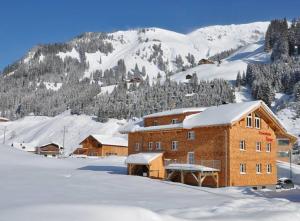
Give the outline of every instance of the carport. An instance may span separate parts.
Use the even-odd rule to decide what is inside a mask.
[[[164,178],[165,172],[163,162],[163,153],[159,152],[160,153],[142,153],[132,154],[127,157],[126,162],[128,170],[128,174],[131,175],[143,176],[147,177],[156,178],[160,178],[160,179]]]

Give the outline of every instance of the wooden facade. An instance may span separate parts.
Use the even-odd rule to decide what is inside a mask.
[[[91,156],[109,156],[113,155],[118,156],[127,156],[128,154],[128,147],[126,146],[116,145],[112,143],[113,144],[105,143],[101,143],[101,140],[96,139],[94,136],[90,135],[80,143],[82,146],[82,148],[77,148],[73,153],[73,154],[77,154]]]
[[[61,152],[63,148],[59,145],[55,143],[50,143],[39,147],[37,147],[36,153],[40,155],[43,155],[47,157],[49,156],[52,157],[56,157],[60,154],[60,150]]]
[[[215,172],[213,176],[199,178],[200,173],[183,173],[178,173],[174,180],[192,184],[197,180],[199,185],[215,186],[264,186],[275,185],[277,181],[277,172],[276,163],[278,150],[277,137],[283,137],[291,143],[295,142],[295,137],[288,134],[283,129],[263,107],[252,110],[243,115],[240,119],[231,124],[196,127],[190,129],[180,128],[167,128],[129,132],[129,136],[128,151],[129,155],[144,152],[151,152],[162,151],[164,164],[159,168],[160,174],[164,174],[164,179],[171,175],[165,169],[168,162],[172,162],[184,164],[196,164],[218,169],[217,182]],[[169,124],[175,118],[181,122],[189,114],[172,115],[149,118],[144,119],[145,128],[155,125],[162,125]],[[251,116],[251,127],[246,126],[247,116]],[[259,119],[259,127],[256,127],[255,121]]]

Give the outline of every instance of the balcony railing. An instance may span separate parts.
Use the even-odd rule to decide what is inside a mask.
[[[164,163],[166,167],[167,166],[171,164],[186,164],[199,165],[207,167],[212,168],[219,170],[221,170],[221,160],[196,160],[192,163],[187,161],[188,160],[167,159],[166,158]]]

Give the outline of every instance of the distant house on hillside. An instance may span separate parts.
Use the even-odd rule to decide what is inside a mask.
[[[74,154],[92,156],[109,156],[113,155],[120,156],[127,156],[128,154],[128,142],[126,139],[119,137],[115,137],[103,135],[89,135],[88,137],[83,140],[80,144],[83,148],[78,148],[72,153]]]
[[[209,64],[214,64],[214,62],[208,59],[201,59],[198,63],[198,65]]]
[[[46,157],[56,157],[61,153],[63,149],[62,145],[52,142],[50,143],[48,143],[41,146],[37,147],[36,152],[38,155],[44,155]]]
[[[8,122],[9,120],[9,119],[2,117],[0,117],[0,123],[3,122]]]

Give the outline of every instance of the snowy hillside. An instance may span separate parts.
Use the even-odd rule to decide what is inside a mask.
[[[292,191],[276,192],[272,191],[266,192],[254,192],[246,188],[224,188],[216,189],[201,187],[197,187],[134,176],[126,176],[126,168],[124,164],[124,158],[112,157],[101,159],[77,159],[71,158],[63,159],[47,158],[12,149],[0,144],[0,172],[1,176],[0,189],[2,190],[0,200],[0,221],[11,221],[27,220],[34,221],[50,221],[54,220],[65,221],[96,221],[103,220],[118,221],[123,220],[138,221],[142,220],[149,221],[210,220],[262,220],[266,221],[281,220],[287,220],[294,221],[299,220],[299,188]]]
[[[84,115],[72,115],[67,111],[55,117],[35,116],[28,116],[13,122],[0,123],[0,127],[2,130],[6,126],[6,144],[10,145],[13,143],[28,143],[33,146],[37,146],[46,144],[50,142],[54,142],[62,145],[63,141],[63,134],[64,126],[66,131],[65,136],[65,150],[66,154],[74,151],[78,147],[80,142],[90,134],[97,134],[108,135],[114,137],[122,137],[126,138],[127,137],[118,133],[118,128],[126,122],[124,121],[111,119],[106,123],[100,123],[92,120],[92,117]],[[1,144],[3,140],[3,132],[0,136]]]
[[[84,62],[86,66],[82,73],[82,77],[93,78],[93,74],[97,71],[104,71],[115,67],[120,59],[124,60],[127,71],[134,70],[136,63],[141,72],[143,67],[147,76],[151,79],[156,77],[158,73],[175,72],[180,70],[181,66],[192,66],[191,62],[188,58],[189,54],[194,56],[195,64],[202,58],[207,58],[221,52],[255,43],[264,39],[265,33],[270,22],[256,22],[254,23],[237,25],[211,26],[198,29],[188,34],[183,34],[158,28],[148,28],[124,31],[119,31],[112,33],[108,33],[104,38],[102,33],[87,33],[72,40],[64,46],[60,46],[64,50],[52,50],[57,52],[51,55],[55,55],[65,63],[67,58],[80,62]],[[44,56],[49,56],[49,49],[39,50],[39,47],[34,47],[19,63],[25,65],[33,64],[40,65],[47,60]],[[231,72],[232,66],[236,66],[234,71],[236,75],[236,68],[244,68],[245,63],[239,63],[236,56],[233,63],[226,66],[224,72]],[[214,69],[210,71],[215,75],[209,78],[215,77],[219,78],[227,73],[220,74]],[[179,55],[182,59],[183,63],[179,65],[175,61]],[[12,68],[7,75],[13,75],[15,70]],[[82,50],[83,45],[88,45],[88,49]],[[101,45],[104,49],[100,50]],[[253,47],[252,51],[257,50]],[[204,67],[203,71],[207,70]],[[66,70],[66,75],[69,74]]]
[[[182,72],[177,73],[171,77],[171,79],[180,82],[186,81],[186,75],[192,75],[193,73],[197,74],[198,79],[205,80],[212,80],[216,78],[222,78],[226,80],[235,80],[239,70],[242,74],[245,70],[246,71],[248,63],[253,63],[257,62],[264,63],[270,62],[270,54],[263,51],[264,45],[264,41],[260,41],[258,42],[252,43],[240,48],[239,50],[227,58],[223,60],[220,65],[216,64],[206,64],[200,65]]]

